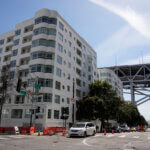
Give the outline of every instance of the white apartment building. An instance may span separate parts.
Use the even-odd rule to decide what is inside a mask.
[[[89,83],[97,79],[97,57],[96,53],[83,38],[79,36],[79,35],[56,11],[45,9],[41,9],[35,13],[34,17],[16,25],[15,29],[9,32],[0,35],[0,69],[4,68],[5,66],[9,66],[10,76],[10,80],[6,99],[3,109],[1,126],[29,126],[31,119],[33,124],[40,128],[52,126],[63,126],[63,122],[61,118],[61,107],[69,107],[69,118],[67,121],[68,124],[73,122],[73,118],[75,121],[75,114],[72,109],[73,105],[72,99],[74,90],[74,100],[79,100],[88,93]],[[16,92],[18,77],[22,78],[22,89],[28,91],[29,95],[24,95]],[[35,92],[34,83],[40,85],[40,91]],[[38,113],[31,115],[31,109],[36,109],[40,109]],[[74,89],[73,86],[73,79],[74,81]]]
[[[112,70],[105,68],[98,68],[98,76],[99,80],[106,81],[109,83],[116,92],[117,94],[117,96],[121,97],[123,100],[123,87],[122,83],[120,79]]]

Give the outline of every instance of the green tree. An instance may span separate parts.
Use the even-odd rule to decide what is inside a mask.
[[[77,119],[79,120],[84,119],[91,120],[99,118],[102,118],[103,114],[103,108],[104,108],[103,104],[103,100],[96,96],[91,97],[87,96],[85,97],[81,100],[78,102],[77,109]]]

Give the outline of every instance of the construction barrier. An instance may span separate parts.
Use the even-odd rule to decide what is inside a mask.
[[[35,134],[35,126],[31,126],[33,127],[30,127],[30,134],[31,136],[34,132]]]
[[[104,134],[105,136],[107,132],[105,131],[107,130],[104,130]]]
[[[62,135],[63,136],[67,135],[66,134],[66,130],[63,130]]]

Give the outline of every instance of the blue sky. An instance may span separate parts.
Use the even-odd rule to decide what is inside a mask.
[[[98,67],[111,66],[123,64],[137,64],[142,62],[142,59],[146,63],[150,62],[150,12],[149,8],[150,4],[150,0],[1,0],[0,11],[0,16],[1,20],[0,25],[0,34],[1,34],[13,29],[17,23],[21,22],[34,16],[35,11],[44,8],[52,9],[57,10],[76,31],[94,48],[97,53],[98,57]],[[140,106],[139,109],[146,118],[150,120],[150,102],[148,102]]]

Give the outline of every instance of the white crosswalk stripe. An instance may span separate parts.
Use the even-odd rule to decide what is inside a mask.
[[[17,139],[21,139],[25,137],[23,136],[18,136],[20,135],[14,136],[16,135],[9,135],[11,136],[4,137],[0,137],[0,140],[4,140]]]
[[[7,140],[9,138],[6,138],[0,137],[0,140]]]
[[[139,136],[133,136],[133,138],[139,138]]]
[[[126,137],[126,135],[120,135],[122,136],[118,136],[122,138]]]

